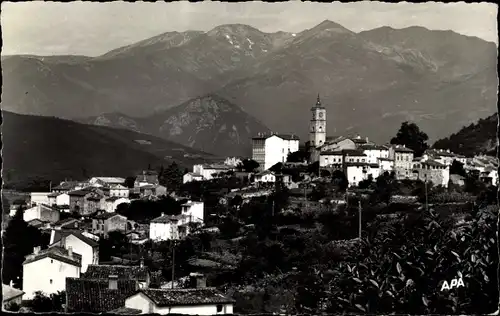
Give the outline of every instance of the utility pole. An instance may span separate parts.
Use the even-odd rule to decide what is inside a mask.
[[[174,289],[175,272],[175,240],[173,240],[172,255],[172,289]]]
[[[427,182],[427,173],[425,176],[425,203],[426,213],[428,210],[428,197]]]
[[[362,213],[361,200],[358,201],[359,215],[359,239],[361,239],[362,235]]]

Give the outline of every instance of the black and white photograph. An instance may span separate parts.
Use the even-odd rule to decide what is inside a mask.
[[[179,1],[165,2],[93,2],[3,1],[1,5],[2,225],[2,311],[12,313],[227,315],[500,315],[498,168],[498,5],[492,2],[312,2],[308,1],[266,2]]]

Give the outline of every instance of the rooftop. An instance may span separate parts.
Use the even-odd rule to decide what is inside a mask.
[[[405,152],[409,153],[413,152],[413,150],[404,146],[405,145],[393,145],[392,148],[393,148],[395,152]]]
[[[299,137],[293,134],[287,134],[269,133],[259,133],[259,134],[251,139],[255,140],[262,139],[266,139],[272,137],[272,136],[276,136],[284,140],[299,140]]]
[[[185,289],[145,289],[139,290],[154,302],[158,306],[164,307],[168,306],[191,305],[217,304],[234,303],[234,300],[226,296],[214,288],[208,288]]]
[[[126,315],[135,315],[142,314],[142,312],[140,309],[136,309],[125,307],[121,307],[119,308],[108,312],[111,314]]]
[[[81,255],[73,252],[71,257],[69,254],[67,249],[61,247],[55,246],[44,250],[40,250],[38,254],[32,254],[28,255],[23,263],[25,265],[48,257],[63,262],[77,266],[81,266]]]
[[[22,292],[24,291],[12,287],[8,285],[2,284],[2,290],[3,302],[5,302],[16,298],[24,294],[26,292]]]
[[[152,220],[151,219],[151,223],[165,223],[176,222],[183,218],[185,218],[188,216],[184,215],[163,215],[161,216],[156,218]]]
[[[94,240],[88,237],[84,236],[82,232],[78,230],[74,229],[76,230],[54,230],[54,240],[52,244],[56,244],[58,242],[64,237],[70,236],[70,235],[74,236],[83,242],[91,246],[92,247],[98,247],[99,243]]]
[[[136,283],[134,280],[120,279],[117,280],[117,289],[109,289],[108,275],[104,278],[99,279],[79,278],[66,278],[67,312],[86,312],[93,313],[108,312],[123,307],[125,303],[125,299],[136,292]]]
[[[95,216],[94,219],[101,219],[105,220],[115,216],[117,216],[126,217],[124,216],[114,212],[111,213],[105,212]]]
[[[120,177],[94,177],[93,179],[107,183],[124,183],[125,181],[125,179]]]
[[[134,266],[116,265],[89,265],[86,272],[83,274],[82,278],[89,279],[107,279],[111,275],[117,275],[119,279],[136,279],[139,281],[146,281],[148,276],[149,271],[147,267]]]

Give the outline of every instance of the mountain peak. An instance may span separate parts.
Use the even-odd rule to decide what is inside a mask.
[[[256,33],[254,32],[262,33],[261,31],[251,26],[243,24],[225,24],[216,27],[206,33],[210,36],[219,35],[224,35],[229,34],[242,35],[250,33]]]
[[[341,25],[337,23],[330,20],[325,20],[313,28],[311,29],[314,30],[320,31],[325,30],[334,29],[338,30],[342,30],[346,32],[352,32]]]

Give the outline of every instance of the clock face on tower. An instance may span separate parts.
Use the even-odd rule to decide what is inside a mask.
[[[319,114],[319,118],[323,118],[323,112],[320,112]]]

